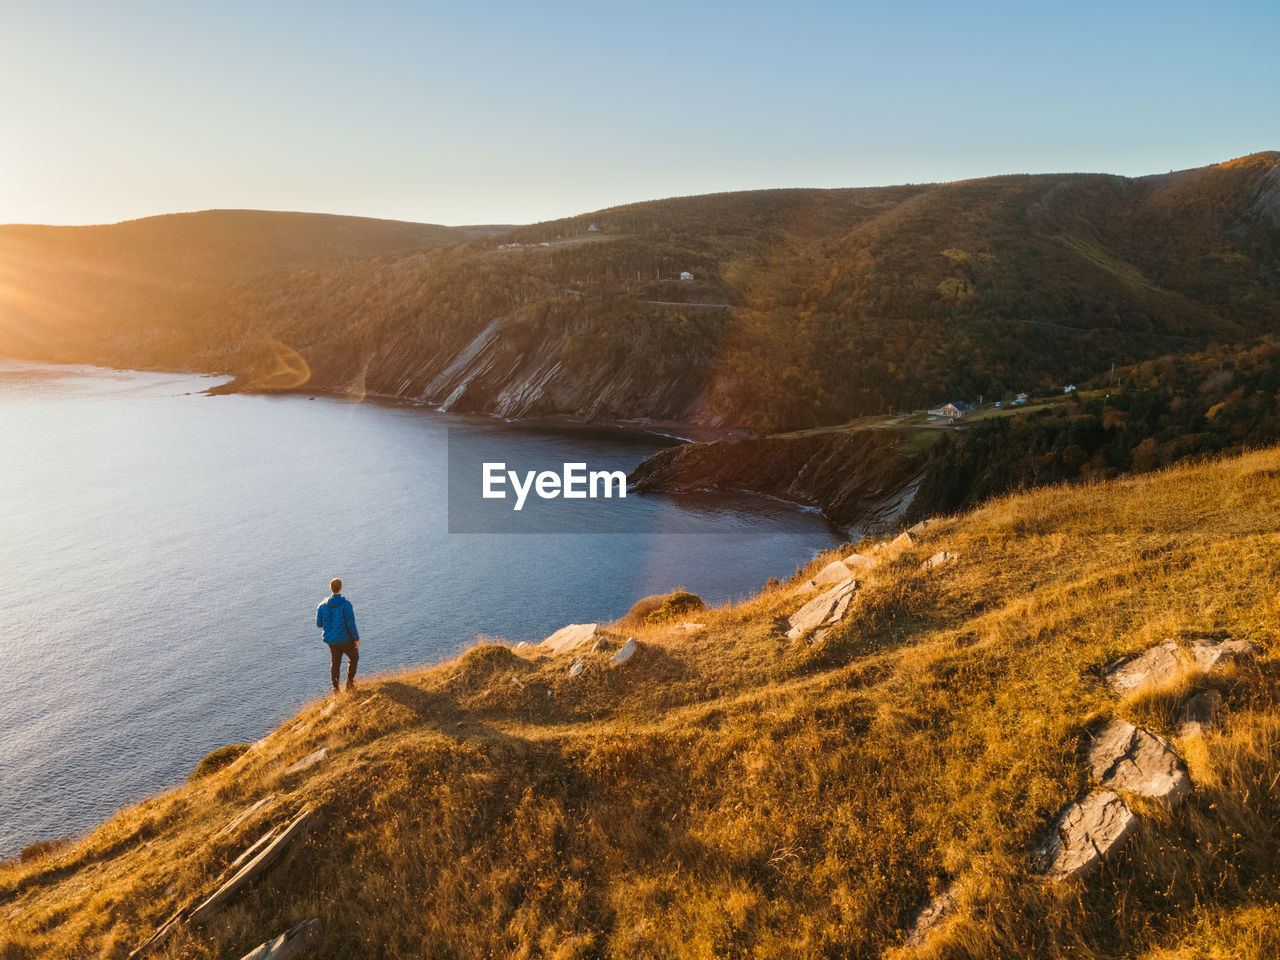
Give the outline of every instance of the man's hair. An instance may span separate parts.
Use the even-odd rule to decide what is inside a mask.
[[[340,592],[342,588],[342,582],[340,578],[335,578],[330,581],[330,588],[332,593],[336,594]]]

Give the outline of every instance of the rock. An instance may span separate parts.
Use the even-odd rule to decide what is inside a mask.
[[[1176,735],[1181,738],[1188,738],[1201,735],[1210,731],[1218,726],[1221,709],[1222,697],[1218,690],[1210,689],[1201,692],[1187,699],[1180,707],[1180,721],[1176,729]]]
[[[521,651],[532,646],[526,641],[519,641],[512,647],[513,651]]]
[[[1093,735],[1087,755],[1094,776],[1100,784],[1111,789],[1124,791],[1160,801],[1171,808],[1177,805],[1191,789],[1191,779],[1183,761],[1164,739],[1121,720],[1110,720]]]
[[[676,625],[675,629],[685,632],[696,632],[705,629],[706,624],[702,623],[687,622],[683,622]]]
[[[1141,654],[1117,662],[1105,670],[1104,679],[1114,692],[1122,696],[1142,690],[1159,686],[1174,680],[1180,671],[1181,664],[1176,643],[1172,640],[1167,640]]]
[[[941,522],[941,518],[927,518],[920,521],[908,529],[907,533],[914,535],[918,537],[931,527]]]
[[[838,622],[846,614],[852,598],[858,587],[858,582],[851,577],[810,601],[789,618],[788,638],[794,640],[799,638],[809,631],[821,626]]]
[[[844,562],[837,560],[826,565],[813,579],[812,583],[818,587],[841,583],[848,579],[854,573]]]
[[[585,665],[582,661],[577,661],[569,668],[568,675],[571,678],[579,676],[585,669]]]
[[[334,712],[338,705],[338,701],[335,699],[329,702],[321,711],[321,717],[327,717]]]
[[[940,551],[922,563],[920,569],[926,571],[931,570],[935,568],[954,561],[958,559],[958,555],[944,551]]]
[[[309,950],[319,944],[323,933],[320,918],[313,918],[294,927],[273,940],[266,942],[244,956],[240,960],[288,960],[302,955]]]
[[[255,814],[271,804],[277,796],[273,794],[259,800],[235,816],[231,821],[215,834],[215,838],[230,833]]]
[[[874,568],[877,562],[874,557],[856,553],[843,558],[843,564],[852,572],[859,570],[865,571]]]
[[[609,646],[608,642],[602,637],[597,639],[595,643],[591,646],[594,652],[606,652]]]
[[[890,547],[899,551],[911,548],[918,541],[918,537],[910,531],[905,531],[890,542]]]
[[[951,883],[934,897],[918,913],[905,941],[907,947],[918,947],[923,945],[931,933],[941,927],[954,913],[958,905],[957,884]]]
[[[592,641],[597,637],[599,623],[589,623],[587,624],[570,624],[556,631],[542,642],[540,646],[552,654],[559,654],[567,652]]]
[[[637,648],[637,644],[635,638],[629,638],[626,642],[613,656],[610,660],[610,665],[619,665],[627,662],[634,654]]]
[[[288,775],[302,771],[318,763],[326,758],[327,754],[327,747],[322,747],[316,751],[297,761],[285,769],[284,774]]]
[[[1189,645],[1191,661],[1196,668],[1207,673],[1216,671],[1232,665],[1253,659],[1258,652],[1256,647],[1247,641],[1239,640],[1226,640],[1216,641],[1205,639],[1191,640]]]
[[[1106,859],[1118,852],[1137,827],[1138,818],[1114,792],[1099,790],[1089,794],[1081,801],[1071,803],[1063,810],[1054,824],[1045,843],[1038,852],[1047,873],[1056,881],[1085,875],[1095,869]]]

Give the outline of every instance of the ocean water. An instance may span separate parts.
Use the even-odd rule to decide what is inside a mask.
[[[448,533],[469,525],[449,513],[449,461],[586,462],[594,469],[629,469],[668,441],[615,431],[516,425],[413,408],[298,396],[206,396],[216,378],[0,362],[0,857],[32,842],[84,831],[126,804],[182,780],[206,752],[227,743],[253,740],[329,688],[328,657],[313,619],[331,576],[341,576],[361,629],[361,676],[447,659],[482,636],[535,642],[566,623],[616,618],[641,596],[683,586],[714,602],[748,595],[772,576],[783,577],[840,538],[819,515],[765,498],[737,495],[627,497],[625,503],[554,503],[582,531],[582,510],[599,510],[599,528],[634,532],[526,532],[518,527],[486,533]]]

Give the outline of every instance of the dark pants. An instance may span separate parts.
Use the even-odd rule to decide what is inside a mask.
[[[356,641],[348,641],[343,643],[334,643],[328,644],[331,656],[331,678],[334,689],[338,689],[342,656],[346,654],[349,659],[347,674],[347,686],[353,685],[359,657]]]

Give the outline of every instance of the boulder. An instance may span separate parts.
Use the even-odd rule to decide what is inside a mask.
[[[1200,692],[1189,698],[1180,706],[1180,721],[1176,730],[1176,735],[1181,738],[1188,738],[1204,734],[1217,727],[1220,717],[1222,698],[1218,690],[1211,689]]]
[[[1087,795],[1083,800],[1069,804],[1058,817],[1038,853],[1048,875],[1057,881],[1085,875],[1119,851],[1138,825],[1138,818],[1114,792],[1099,789]]]
[[[1220,640],[1196,639],[1189,642],[1190,659],[1196,668],[1205,672],[1213,672],[1235,664],[1253,659],[1257,653],[1257,647],[1245,640]]]
[[[827,565],[811,580],[815,586],[822,587],[844,582],[852,575],[853,571],[842,561],[836,560]]]
[[[288,960],[302,955],[320,943],[322,931],[320,918],[313,918],[294,927],[272,940],[262,944],[240,959],[243,960]]]
[[[851,577],[810,601],[789,618],[788,638],[793,640],[798,639],[806,633],[820,626],[837,623],[846,614],[858,586],[858,582]]]
[[[613,656],[610,660],[610,665],[618,665],[626,663],[635,654],[637,647],[637,643],[635,638],[629,638],[626,642]]]
[[[890,542],[890,547],[898,551],[911,548],[917,543],[918,537],[910,531],[905,531]]]
[[[842,563],[851,571],[856,571],[861,570],[866,571],[875,567],[877,561],[874,557],[856,553],[843,558]]]
[[[568,675],[571,678],[579,676],[585,669],[585,665],[582,661],[577,661],[569,668]]]
[[[572,650],[579,646],[592,642],[596,639],[599,628],[598,622],[586,624],[570,624],[558,630],[541,642],[540,646],[552,654],[561,654]]]
[[[1104,674],[1105,681],[1115,693],[1123,696],[1142,690],[1160,686],[1175,679],[1182,667],[1176,643],[1172,640],[1166,640],[1141,654],[1119,661],[1107,668]]]
[[[921,947],[932,933],[941,927],[954,913],[958,905],[957,885],[953,882],[931,899],[918,913],[905,941],[907,947]]]
[[[1086,757],[1099,784],[1114,790],[1120,790],[1157,800],[1172,808],[1184,798],[1191,788],[1191,780],[1184,762],[1164,739],[1122,720],[1110,720],[1095,732]]]
[[[327,755],[327,747],[323,747],[297,761],[285,769],[284,773],[287,775],[303,771],[325,759]]]
[[[944,551],[940,551],[929,558],[922,563],[920,569],[926,571],[933,569],[954,561],[958,559],[958,555]]]
[[[941,522],[941,518],[928,518],[920,521],[908,529],[907,533],[911,534],[918,537],[931,527]]]

